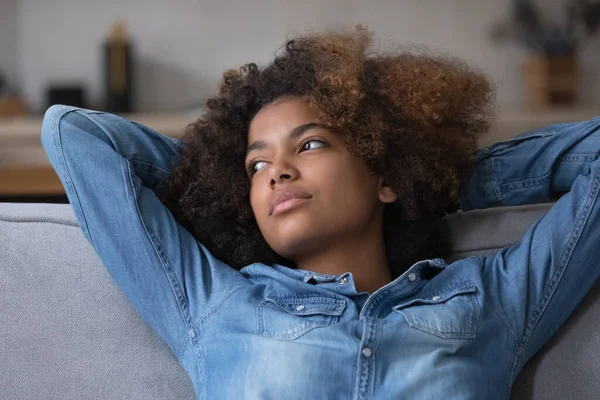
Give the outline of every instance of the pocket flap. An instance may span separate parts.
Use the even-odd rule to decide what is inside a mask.
[[[317,315],[315,314],[338,316],[342,314],[345,307],[345,301],[340,299],[336,299],[325,297],[309,297],[307,298],[267,298],[267,300],[275,304],[288,313],[296,315]]]
[[[443,290],[438,293],[434,293],[426,297],[415,298],[405,302],[392,306],[393,310],[400,310],[413,305],[426,304],[436,304],[443,303],[456,296],[467,294],[476,293],[477,289],[474,283],[470,282],[465,282]]]

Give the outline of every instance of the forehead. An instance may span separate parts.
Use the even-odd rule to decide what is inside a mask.
[[[317,111],[309,107],[305,101],[297,97],[278,100],[262,108],[256,115],[251,122],[249,129],[248,143],[252,143],[253,141],[274,139],[278,137],[287,137],[290,131],[296,127],[316,120],[318,115]]]

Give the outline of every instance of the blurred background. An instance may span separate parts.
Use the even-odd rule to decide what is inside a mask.
[[[459,57],[488,75],[497,86],[498,122],[481,141],[482,146],[526,130],[557,122],[590,118],[600,114],[600,46],[600,1],[546,0],[253,0],[0,0],[0,201],[21,201],[57,198],[64,200],[62,187],[50,169],[39,141],[42,114],[50,104],[61,103],[114,112],[146,124],[163,133],[175,136],[183,134],[186,125],[199,115],[206,98],[214,94],[223,71],[250,62],[267,64],[289,36],[332,26],[362,24],[374,31],[378,48],[387,49],[406,44],[418,44]]]

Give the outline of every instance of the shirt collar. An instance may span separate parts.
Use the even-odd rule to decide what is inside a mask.
[[[278,264],[272,264],[272,267],[278,271],[297,280],[301,280],[306,283],[323,283],[336,281],[340,279],[345,277],[347,278],[352,275],[349,271],[339,275],[326,274],[322,274],[312,271],[301,269],[294,269]]]
[[[294,269],[278,264],[272,264],[272,267],[278,271],[297,280],[301,280],[306,283],[313,283],[318,284],[337,281],[343,278],[346,278],[353,281],[353,276],[351,272],[346,272],[340,275],[322,274],[307,270],[301,269]],[[416,268],[424,262],[428,263],[430,267],[434,267],[433,275],[437,275],[440,270],[444,269],[447,265],[444,259],[438,258],[424,260],[416,263],[404,273],[405,274]]]

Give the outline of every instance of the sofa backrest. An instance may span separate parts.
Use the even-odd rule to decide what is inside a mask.
[[[36,399],[107,399],[195,399],[192,383],[170,350],[141,318],[124,297],[83,235],[69,204],[0,203],[0,369],[0,400]]]
[[[146,399],[194,399],[193,387],[185,372],[168,348],[138,315],[123,296],[83,235],[70,206],[66,204],[24,203],[0,203],[0,360],[0,399]],[[595,322],[600,319],[599,287],[598,283],[569,320],[526,367],[519,377],[513,390],[513,399],[541,399],[596,398],[600,390],[600,370],[597,359],[600,347],[600,330]],[[519,240],[531,224],[546,213],[552,203],[528,206],[505,207],[454,214],[448,217],[455,245],[452,260],[478,254],[486,255]]]

